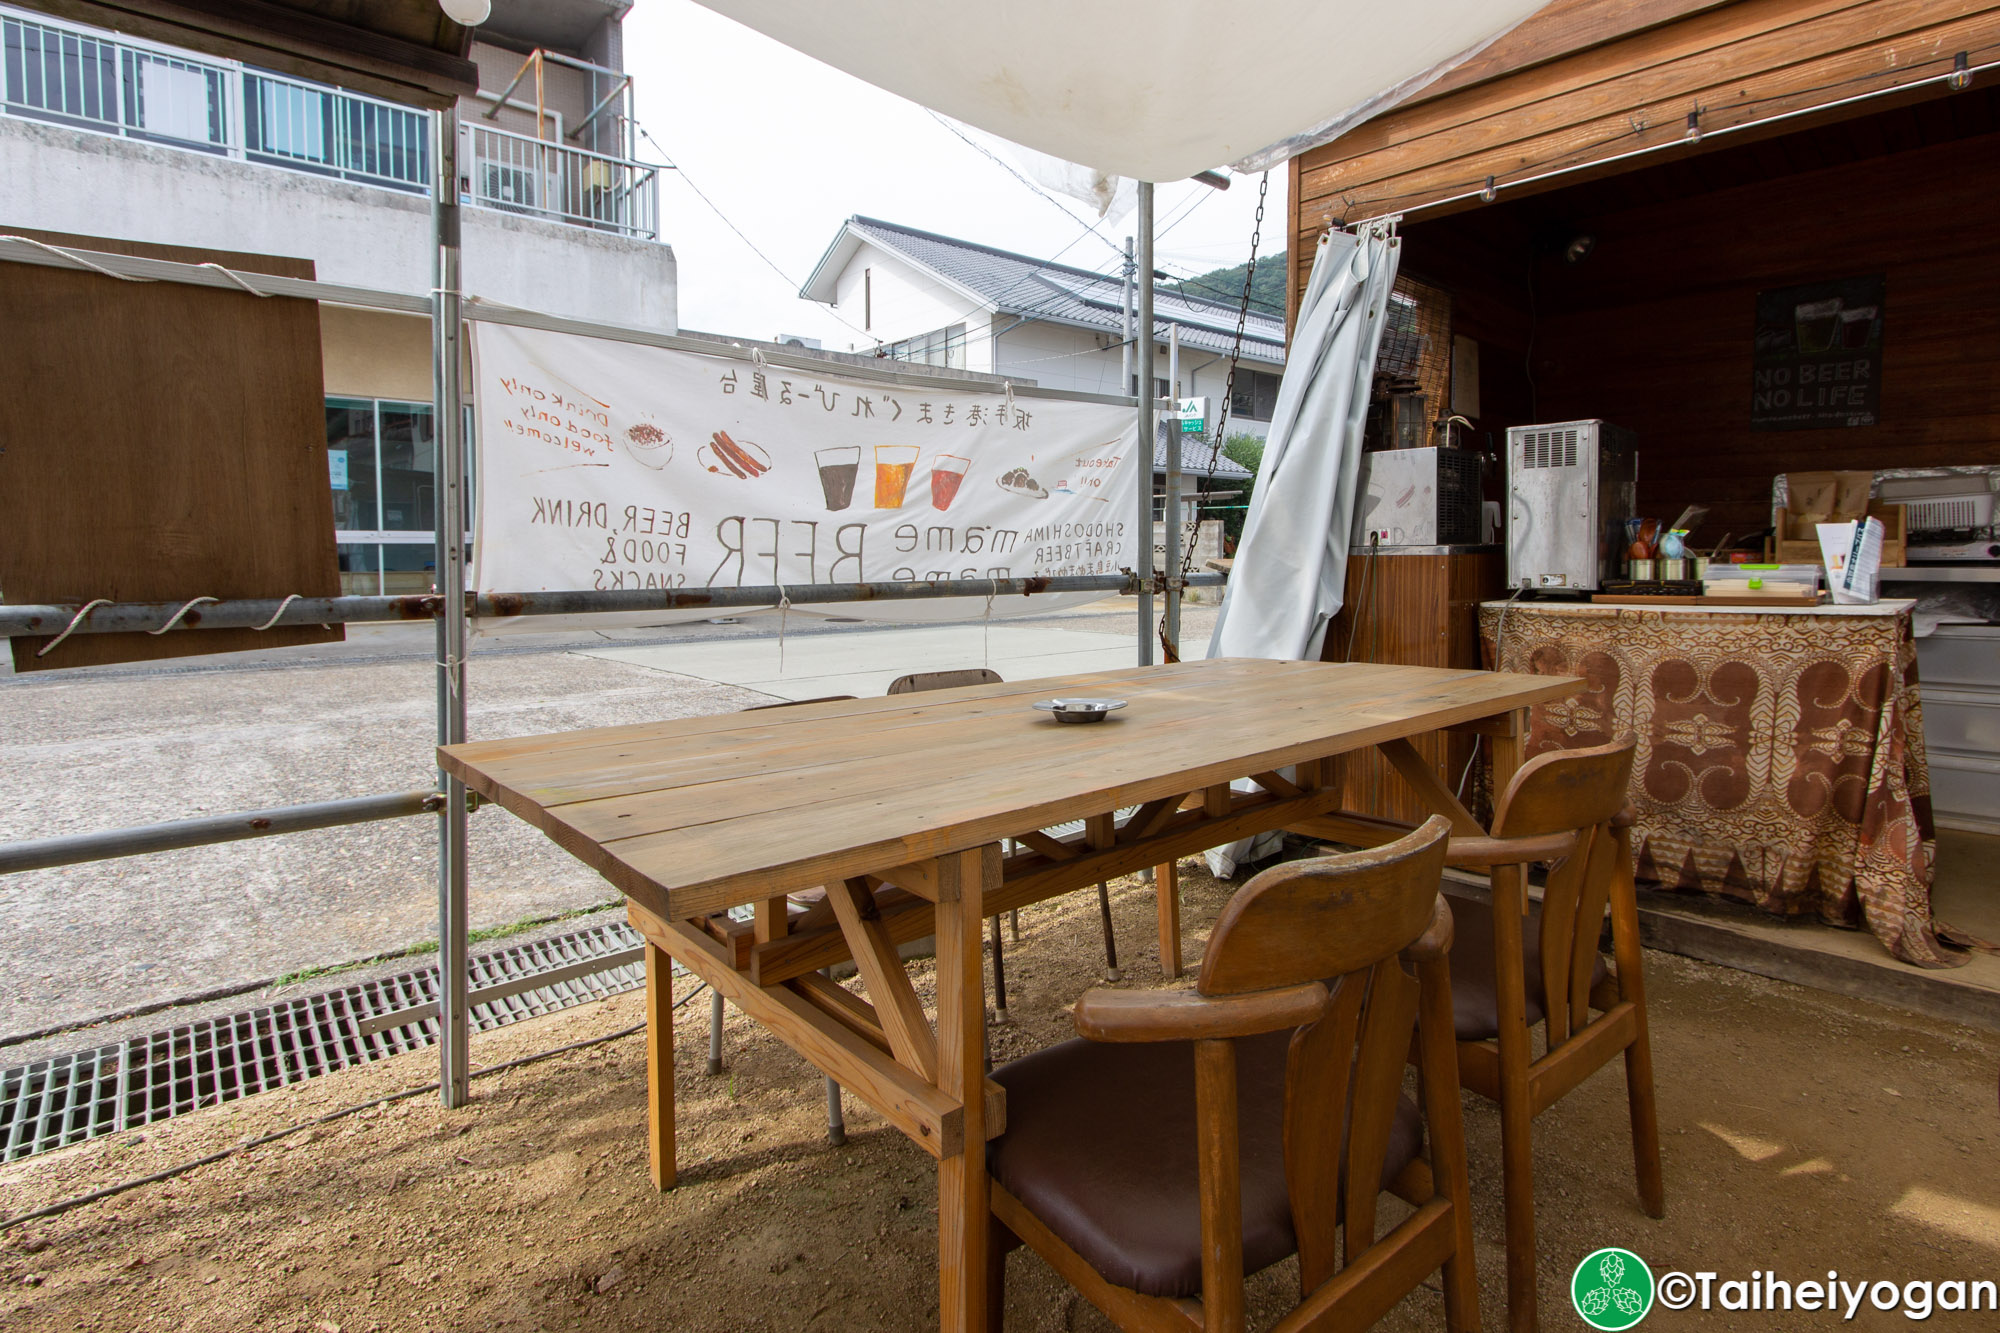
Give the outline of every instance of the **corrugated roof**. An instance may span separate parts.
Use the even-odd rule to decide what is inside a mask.
[[[1123,281],[1121,276],[1068,266],[857,215],[846,222],[843,234],[852,234],[898,254],[1008,314],[1122,334]],[[1233,302],[1204,300],[1172,292],[1155,292],[1155,329],[1163,341],[1172,325],[1180,325],[1182,347],[1227,354],[1234,345],[1238,307]],[[1252,310],[1246,318],[1242,359],[1267,364],[1282,364],[1284,357],[1284,321]],[[837,240],[829,258],[840,249]]]

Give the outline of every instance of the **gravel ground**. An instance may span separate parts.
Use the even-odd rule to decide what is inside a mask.
[[[786,1048],[731,1012],[726,1075],[703,1076],[707,998],[685,990],[677,1028],[681,1187],[653,1193],[644,1169],[644,1039],[632,1035],[476,1080],[470,1109],[446,1113],[428,1095],[338,1121],[50,1219],[0,1232],[0,1327],[20,1333],[78,1329],[262,1329],[301,1333],[425,1330],[916,1330],[936,1326],[935,1169],[922,1152],[850,1098],[848,1147],[826,1146],[819,1078]],[[1616,1243],[1667,1270],[1878,1280],[1994,1279],[2000,1240],[1994,1082],[2000,1037],[1660,954],[1646,955],[1665,1149],[1667,1218],[1648,1220],[1636,1207],[1622,1078],[1616,1064],[1598,1073],[1535,1122],[1542,1323],[1551,1332],[1581,1328],[1566,1300],[1570,1271],[1591,1250]],[[244,1140],[430,1081],[435,1056],[417,1053],[0,1168],[0,1209],[21,1212],[239,1145]],[[1024,940],[1007,955],[1013,1025],[992,1029],[996,1060],[1014,1058],[1071,1034],[1067,1008],[1102,967],[1094,894],[1083,893],[1023,912]],[[1504,1328],[1498,1117],[1490,1102],[1465,1098],[1484,1327]],[[618,1032],[640,1020],[640,999],[629,995],[475,1038],[475,1068]],[[1009,1260],[1009,1328],[1098,1332],[1110,1327],[1031,1253]],[[1858,1316],[1654,1310],[1645,1330],[1906,1329],[1911,1320],[1862,1308]],[[1151,893],[1128,879],[1112,886],[1128,985],[1158,985]],[[1229,891],[1186,862],[1183,879],[1188,951],[1194,958]],[[1426,1288],[1407,1297],[1379,1326],[1394,1333],[1442,1328],[1441,1300]],[[1296,1279],[1289,1261],[1252,1280],[1253,1326],[1268,1326]],[[1995,1315],[1936,1312],[1930,1322],[1946,1329],[1993,1329]],[[918,962],[912,978],[929,995],[929,967]]]
[[[352,626],[348,643],[0,678],[0,842],[427,786],[434,782],[433,643],[428,625]],[[88,1022],[106,1014],[370,957],[435,937],[435,821],[411,818],[0,877],[0,1039]],[[598,633],[503,635],[476,641],[468,671],[468,731],[475,737],[516,735],[725,712],[769,700],[747,690],[576,654],[575,647],[773,636],[774,618]],[[488,807],[473,818],[470,913],[475,930],[587,907],[615,897],[597,876],[505,812]],[[1132,632],[1132,602],[1114,599],[1027,622],[1102,633]],[[809,652],[813,637],[884,626],[792,616],[786,630],[792,653]],[[108,1036],[93,1032],[36,1043],[35,1052],[95,1045]],[[1215,610],[1189,606],[1186,633],[1207,634]],[[0,1044],[0,1063],[19,1063],[26,1046]],[[170,1013],[136,1024],[149,1030],[184,1018]]]

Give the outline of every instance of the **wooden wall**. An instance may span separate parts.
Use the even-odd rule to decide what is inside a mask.
[[[1405,267],[1453,290],[1456,331],[1481,341],[1482,431],[1531,422],[1602,416],[1639,432],[1642,511],[1669,519],[1687,502],[1712,505],[1706,540],[1765,527],[1771,476],[1790,470],[2000,463],[2000,228],[1990,223],[2000,194],[2000,94],[1989,89],[1736,150],[1727,154],[1407,228]],[[1886,276],[1880,424],[1873,427],[1754,432],[1750,425],[1752,312],[1758,290],[1877,272]],[[1578,234],[1595,238],[1588,257],[1571,264],[1562,250]]]
[[[2000,0],[1559,0],[1422,95],[1295,160],[1291,195],[1292,249],[1308,256],[1319,233],[1331,224],[1426,208],[1479,209],[1478,193],[1488,178],[1529,191],[1564,187],[1568,182],[1530,181],[1550,171],[1587,164],[1598,173],[1629,170],[1630,163],[1601,164],[1635,150],[1683,145],[1691,111],[1706,134],[1948,74],[1959,52],[1982,64],[2000,44]],[[1851,105],[1817,114],[1823,119],[1866,114]],[[1742,135],[1789,133],[1797,124],[1742,131]],[[1305,275],[1294,274],[1294,301]]]
[[[9,509],[0,526],[0,596],[10,603],[181,602],[193,598],[327,597],[339,593],[326,443],[318,303],[168,282],[129,282],[73,269],[8,263],[0,293],[0,492]],[[286,626],[270,630],[220,629],[152,636],[142,632],[73,635],[42,657],[50,636],[12,638],[14,668],[24,671],[339,641],[342,627]],[[40,233],[23,233],[58,245],[312,279],[311,261]],[[182,622],[199,624],[198,606]]]

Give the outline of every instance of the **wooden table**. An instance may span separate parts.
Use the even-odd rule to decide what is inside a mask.
[[[950,1330],[983,1328],[988,1197],[983,1143],[1004,1129],[1004,1094],[983,1074],[985,1017],[981,926],[986,917],[1238,839],[1333,814],[1339,790],[1322,782],[1321,759],[1373,745],[1464,833],[1483,832],[1409,745],[1409,736],[1464,726],[1488,734],[1501,782],[1518,762],[1524,710],[1580,688],[1564,678],[1378,665],[1224,659],[453,746],[439,750],[445,770],[548,834],[626,893],[632,922],[648,942],[650,1129],[654,1178],[664,1189],[674,1178],[670,957],[698,976],[874,1109],[939,1161],[941,1324]],[[932,1027],[896,954],[898,942],[936,933],[937,1021]],[[1059,694],[1116,695],[1131,704],[1101,725],[1062,725],[1028,705]],[[854,958],[869,1000],[819,976],[819,968]],[[794,919],[784,895],[822,885],[827,899]],[[756,926],[738,930],[719,912],[756,903]],[[1085,832],[1062,841],[1036,831],[1081,818]],[[1230,781],[1248,777],[1260,791],[1232,792]]]

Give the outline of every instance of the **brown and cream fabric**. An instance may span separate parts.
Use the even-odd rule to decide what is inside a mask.
[[[1900,614],[1727,613],[1602,606],[1515,606],[1507,610],[1506,641],[1495,665],[1504,670],[1580,676],[1589,683],[1586,692],[1532,709],[1528,753],[1596,746],[1632,731],[1639,741],[1631,798],[1640,815],[1635,832],[1639,879],[1669,888],[1722,894],[1783,915],[1811,915],[1842,926],[1867,928],[1899,959],[1928,968],[1959,965],[1967,955],[1941,944],[1930,906],[1935,850],[1911,616]],[[1481,627],[1490,661],[1499,609],[1482,608]]]

